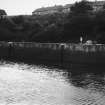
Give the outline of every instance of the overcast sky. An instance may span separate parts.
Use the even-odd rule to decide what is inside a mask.
[[[32,14],[33,11],[38,8],[43,7],[50,6],[54,6],[55,4],[58,5],[63,5],[73,3],[77,1],[81,1],[79,0],[0,0],[0,9],[4,9],[7,13],[9,15],[22,15],[20,14],[26,15],[24,14],[28,15],[26,14]]]

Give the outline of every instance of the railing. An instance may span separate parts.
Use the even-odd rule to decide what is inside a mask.
[[[41,48],[49,48],[55,50],[63,48],[66,50],[73,51],[77,51],[90,52],[105,51],[105,44],[81,44],[67,43],[42,43],[28,42],[10,42],[12,43],[8,42],[10,43],[6,42],[0,42],[0,46],[9,46],[10,45],[14,47],[18,47],[31,48],[36,48],[34,47]]]

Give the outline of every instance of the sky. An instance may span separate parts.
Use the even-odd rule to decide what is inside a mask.
[[[32,14],[33,11],[38,8],[51,6],[58,5],[62,5],[75,3],[77,1],[81,1],[79,0],[0,0],[0,9],[4,9],[8,15],[28,15]]]

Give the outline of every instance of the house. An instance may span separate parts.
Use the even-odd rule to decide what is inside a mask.
[[[59,12],[61,12],[63,8],[63,6],[55,6],[57,5],[50,7],[44,7],[37,9],[31,13],[34,15],[40,15],[51,14]]]
[[[70,6],[71,8],[72,4],[65,4],[67,5],[63,6],[63,8],[62,12],[66,13],[70,12]]]
[[[65,13],[70,11],[70,8],[71,4],[68,4],[64,6],[58,5],[57,7],[56,5],[51,7],[44,7],[37,9],[31,13],[34,15],[40,15],[51,14],[55,13],[64,12]]]

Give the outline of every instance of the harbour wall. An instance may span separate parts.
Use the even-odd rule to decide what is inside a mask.
[[[97,64],[98,66],[103,68],[105,64],[105,45],[103,44],[93,44],[89,45],[85,44],[81,44],[63,43],[41,43],[23,42],[11,42],[7,43],[0,43],[0,58],[2,59],[18,61],[23,62],[28,62],[38,64],[48,65],[46,64],[53,66],[57,66],[67,68],[73,68],[71,67],[75,66],[77,70],[78,67],[84,68],[89,67],[96,67]]]

